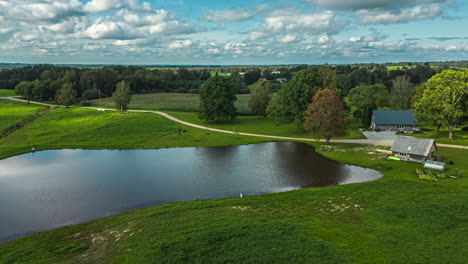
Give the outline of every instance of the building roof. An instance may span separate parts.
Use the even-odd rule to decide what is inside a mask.
[[[377,125],[415,125],[414,116],[413,112],[408,110],[373,110],[374,122]]]
[[[397,136],[397,137],[392,146],[390,151],[395,152],[406,153],[414,155],[429,156],[432,147],[435,143],[434,139],[422,138],[418,138],[407,136]]]

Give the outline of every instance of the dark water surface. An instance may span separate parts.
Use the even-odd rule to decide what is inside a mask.
[[[328,159],[316,153],[312,147],[306,144],[290,142],[273,142],[251,145],[220,147],[177,148],[149,150],[60,150],[43,151],[0,160],[0,243],[26,234],[87,221],[150,205],[198,199],[211,199],[230,196],[249,195],[278,192],[308,187],[343,184],[367,181],[380,178],[381,174],[377,171],[339,163]]]

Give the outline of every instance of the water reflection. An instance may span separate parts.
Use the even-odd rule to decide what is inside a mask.
[[[115,214],[140,207],[178,201],[184,201],[198,199],[211,199],[228,196],[249,195],[284,191],[306,187],[342,184],[372,180],[382,176],[377,171],[343,164],[327,159],[315,153],[313,148],[306,144],[290,142],[273,142],[269,143],[239,146],[199,148],[179,148],[152,150],[59,150],[38,152],[14,157],[0,161],[0,241],[5,241],[23,234],[86,221]]]

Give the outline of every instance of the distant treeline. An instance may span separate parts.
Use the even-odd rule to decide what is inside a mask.
[[[100,68],[81,68],[64,66],[44,65],[35,65],[16,68],[0,70],[0,89],[13,89],[22,82],[30,82],[22,86],[30,86],[32,91],[31,97],[33,100],[54,101],[58,90],[64,83],[70,83],[76,91],[79,98],[85,99],[92,99],[111,96],[117,83],[123,80],[129,83],[133,93],[152,93],[163,92],[198,93],[202,84],[212,76],[217,74],[233,79],[237,93],[250,93],[248,86],[257,82],[260,78],[264,78],[274,83],[274,90],[279,90],[281,86],[276,80],[289,81],[293,78],[294,73],[307,68],[307,65],[267,66],[240,66],[176,68],[146,68],[135,66],[108,66]],[[416,64],[389,71],[386,65],[371,64],[363,66],[342,65],[328,66],[336,72],[336,85],[342,97],[346,96],[352,88],[362,85],[384,84],[389,89],[397,76],[408,76],[411,83],[417,85],[424,82],[439,71],[428,64]]]

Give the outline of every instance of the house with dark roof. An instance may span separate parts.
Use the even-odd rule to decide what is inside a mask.
[[[433,159],[432,155],[437,149],[434,139],[422,138],[418,138],[407,136],[398,136],[391,147],[392,155],[399,158],[403,160],[422,162]]]
[[[408,110],[373,110],[371,122],[371,126],[373,130],[380,131],[402,131],[409,132],[413,131],[413,128],[416,128],[416,125],[413,112]]]

